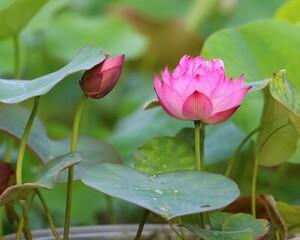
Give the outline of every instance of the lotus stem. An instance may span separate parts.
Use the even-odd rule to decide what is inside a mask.
[[[72,199],[72,193],[74,174],[74,166],[70,166],[68,170],[67,194],[66,203],[65,221],[64,228],[64,240],[68,240],[69,238],[70,224],[71,217]],[[76,153],[77,149],[78,135],[79,131],[80,121],[84,108],[86,102],[88,98],[86,95],[83,95],[80,101],[76,110],[74,119],[73,124],[72,136],[71,141],[71,151],[72,153]]]
[[[204,128],[203,123],[202,125],[200,121],[194,121],[194,126],[195,126],[194,130],[195,144],[195,156],[196,162],[195,167],[197,171],[204,171],[205,169],[203,158],[204,139],[201,139],[201,136],[204,137]],[[200,227],[203,227],[204,223],[204,215],[201,213],[200,212],[198,221]]]
[[[23,231],[25,238],[28,239],[28,237],[26,231],[26,227],[25,227],[27,223],[24,221],[28,221],[28,225],[29,227],[29,222],[27,218],[28,214],[28,210],[30,207],[35,196],[36,195],[32,194],[25,200],[20,201],[21,206],[23,211],[22,214],[23,215],[19,218],[16,214],[16,219],[18,223],[18,227],[16,237],[17,240],[21,240],[22,238],[22,231]],[[26,216],[24,216],[25,214]]]
[[[24,156],[26,148],[27,141],[35,118],[36,116],[39,105],[39,96],[38,96],[34,98],[34,105],[32,111],[28,120],[25,128],[23,134],[20,145],[18,154],[16,170],[16,180],[17,184],[22,184],[22,172]]]
[[[22,215],[18,223],[18,226],[17,230],[16,237],[17,240],[21,240],[22,238],[22,231],[26,239],[27,240],[31,240],[32,238],[29,221],[28,216],[28,208],[29,208],[33,198],[33,195],[31,195],[31,196],[29,199],[25,200],[21,200],[20,203],[22,210]]]
[[[205,130],[206,126],[205,124],[201,124],[200,129],[200,155],[202,162],[202,167],[204,172],[205,170],[204,154],[205,146],[204,148],[205,138]]]
[[[16,236],[16,240],[21,240],[22,238],[22,232],[24,225],[24,220],[23,215],[20,219],[20,221],[18,225]]]
[[[171,224],[173,223],[169,223],[169,225],[172,230],[176,235],[178,239],[183,240],[185,240],[185,238],[183,234],[182,227],[181,228],[178,232],[173,225]]]
[[[194,127],[195,135],[195,150],[196,166],[196,170],[200,171],[204,170],[204,165],[201,156],[201,149],[200,132],[201,125],[200,121],[194,121],[195,129]]]
[[[56,240],[61,240],[61,238],[59,234],[56,229],[53,219],[51,215],[47,204],[44,198],[41,193],[38,189],[35,189],[35,191],[40,200],[40,202],[41,202],[44,209],[45,213],[46,214],[49,225],[54,237],[55,237]]]
[[[26,201],[22,200],[20,202],[21,204],[23,216],[24,222],[24,226],[25,230],[24,228],[25,238],[28,240],[32,240],[31,230],[30,228],[30,224],[28,216],[28,210],[27,206]]]
[[[4,207],[0,207],[0,236],[3,236],[4,234],[3,227],[3,223],[4,211]]]
[[[230,159],[228,163],[227,168],[225,174],[225,176],[229,177],[231,175],[233,167],[234,166],[236,161],[240,155],[241,151],[245,145],[251,138],[254,134],[261,130],[261,127],[258,127],[250,132],[241,142],[237,148],[234,154]]]
[[[135,237],[134,240],[140,240],[141,238],[144,227],[145,224],[150,212],[148,211],[150,210],[145,210],[142,218],[140,223]]]
[[[184,231],[182,226],[183,222],[182,217],[179,217],[178,220],[180,225],[179,229],[181,238],[180,236],[180,238],[181,240],[185,240],[185,236]]]
[[[252,180],[251,197],[251,209],[253,217],[257,218],[256,217],[256,191],[257,177],[259,165],[259,162],[257,157],[255,157],[254,162],[253,175]]]
[[[117,222],[114,210],[114,206],[113,199],[111,196],[107,195],[105,195],[107,210],[107,212],[109,216],[109,220],[111,224],[115,224]]]
[[[256,216],[256,194],[257,178],[259,166],[259,160],[258,156],[255,156],[254,163],[252,180],[251,193],[251,206],[252,214],[255,218]],[[259,152],[264,148],[265,144],[269,141],[272,136],[280,130],[286,127],[290,124],[288,121],[287,123],[282,125],[275,129],[269,134],[261,145],[260,149],[257,151]]]
[[[14,50],[15,54],[14,63],[15,61],[14,78],[17,79],[18,79],[20,75],[20,46],[19,37],[18,35],[13,38],[14,44]],[[11,158],[14,147],[14,140],[11,138],[7,140],[7,142],[6,149],[4,155],[4,162],[11,163]],[[0,208],[0,236],[3,236],[3,223],[4,211],[4,207]]]

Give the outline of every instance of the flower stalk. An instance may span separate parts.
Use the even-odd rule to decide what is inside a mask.
[[[251,138],[251,137],[259,131],[261,130],[261,127],[258,127],[251,131],[241,142],[237,148],[234,154],[230,159],[227,166],[225,174],[225,176],[229,177],[231,175],[233,167],[234,166],[236,161],[240,155],[241,151],[245,145]]]
[[[141,238],[144,227],[145,224],[150,212],[148,211],[150,210],[145,210],[143,216],[139,225],[137,233],[134,239],[135,240],[140,240]]]
[[[38,189],[35,189],[35,191],[40,200],[40,202],[41,202],[44,209],[45,213],[46,214],[49,225],[54,237],[55,237],[56,240],[61,240],[61,238],[57,231],[55,226],[54,223],[53,219],[51,215],[47,204],[44,198],[41,193]]]
[[[71,218],[72,198],[73,181],[74,177],[74,166],[70,166],[68,170],[67,194],[66,205],[65,219],[64,230],[64,240],[69,240],[70,222]],[[71,151],[72,153],[76,153],[77,149],[78,137],[80,122],[86,101],[87,101],[88,97],[84,94],[81,99],[76,110],[74,119],[73,124],[72,136],[71,141]]]
[[[114,205],[113,198],[111,196],[107,195],[105,195],[106,204],[107,210],[107,212],[109,216],[109,220],[111,224],[115,224],[117,222],[114,210]]]
[[[19,220],[16,236],[16,240],[21,240],[22,238],[22,232],[24,225],[24,220],[23,215],[20,219],[20,222]]]
[[[257,156],[255,156],[254,163],[252,179],[251,192],[251,208],[252,214],[255,218],[256,216],[256,192],[257,180],[259,165],[259,157]],[[256,155],[258,155],[260,151],[264,148],[265,144],[270,140],[270,138],[280,130],[286,127],[291,123],[289,122],[286,123],[273,130],[266,138],[262,144]]]
[[[17,159],[16,174],[16,183],[18,184],[22,184],[22,172],[24,156],[26,148],[27,141],[33,124],[35,118],[38,110],[39,104],[39,96],[38,96],[34,98],[34,105],[32,111],[28,120],[22,136],[20,145]]]
[[[194,133],[195,141],[195,156],[196,162],[195,167],[197,171],[204,171],[205,169],[205,165],[203,159],[203,153],[202,155],[204,144],[204,139],[201,139],[201,135],[202,136],[204,137],[204,133],[203,124],[202,125],[200,121],[194,121],[194,126],[195,126],[194,130],[195,134]],[[202,227],[203,227],[204,223],[204,214],[200,212],[198,222],[199,220],[199,226]]]
[[[18,226],[16,236],[16,240],[22,240],[22,232],[24,235],[26,240],[32,240],[32,236],[31,234],[29,221],[28,216],[28,209],[29,209],[33,199],[34,195],[32,195],[26,200],[21,200],[20,203],[22,211],[22,215],[19,221],[18,222]]]
[[[4,208],[2,207],[0,207],[0,236],[3,236],[4,235],[3,226]]]
[[[201,156],[201,139],[200,141],[201,136],[201,132],[200,130],[201,126],[201,122],[199,121],[194,121],[195,129],[194,127],[195,147],[195,156],[196,162],[195,167],[196,165],[196,170],[200,171],[204,170],[204,165]]]
[[[24,229],[25,237],[27,240],[31,240],[32,238],[30,224],[28,216],[28,210],[27,206],[26,201],[22,200],[19,202],[21,203],[22,211],[24,222]]]
[[[17,159],[16,174],[16,184],[21,186],[22,182],[22,175],[24,156],[25,154],[27,141],[33,124],[35,118],[38,110],[39,104],[39,96],[38,96],[34,98],[34,105],[26,125],[21,140]],[[21,239],[23,227],[25,226],[25,236],[27,239],[31,239],[30,227],[28,217],[27,209],[25,202],[21,201],[20,201],[22,208],[23,216],[20,221],[18,228],[17,235],[17,239]]]
[[[252,179],[251,194],[251,209],[253,217],[257,218],[256,217],[256,191],[257,179],[259,164],[257,156],[256,158],[255,156],[254,161],[253,175]]]

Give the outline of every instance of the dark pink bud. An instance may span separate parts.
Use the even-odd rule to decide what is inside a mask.
[[[89,97],[94,98],[101,98],[108,94],[113,88],[119,80],[124,62],[125,57],[124,55],[120,55],[115,57],[108,57],[102,62],[91,69],[86,71],[82,77],[80,83],[81,88],[84,93]]]
[[[0,163],[0,195],[4,192],[7,187],[9,187],[10,183],[10,178],[14,175],[14,171],[12,167],[9,163],[1,162]]]

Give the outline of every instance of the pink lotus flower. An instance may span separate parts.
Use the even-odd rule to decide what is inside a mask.
[[[162,73],[162,82],[156,74],[154,80],[154,86],[159,102],[166,113],[178,119],[185,120],[198,120],[207,124],[214,124],[222,122],[226,120],[237,110],[247,93],[252,87],[243,87],[244,79],[241,75],[237,80],[229,79],[225,76],[224,64],[222,60],[218,59],[207,61],[200,56],[193,58],[189,56],[184,56],[171,74],[167,67]]]
[[[82,91],[88,96],[92,98],[101,98],[108,94],[111,91],[118,81],[120,77],[125,57],[124,55],[120,55],[115,57],[108,57],[102,62],[91,69],[86,71],[82,77],[80,84]]]

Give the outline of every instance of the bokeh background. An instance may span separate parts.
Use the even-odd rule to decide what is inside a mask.
[[[142,107],[146,101],[155,98],[152,85],[154,72],[159,72],[167,65],[172,68],[183,54],[199,55],[207,37],[219,29],[236,26],[254,20],[273,17],[277,10],[285,1],[279,0],[129,0],[48,0],[28,23],[20,35],[21,43],[21,74],[23,79],[31,79],[54,71],[65,65],[84,45],[96,45],[111,55],[126,54],[126,64],[120,81],[114,90],[106,97],[100,100],[90,100],[82,121],[80,135],[101,139],[110,143],[118,150],[126,165],[131,165],[135,149],[148,138],[160,135],[173,135],[181,128],[191,124],[174,120],[158,109],[145,112]],[[75,185],[72,219],[73,225],[90,225],[104,223],[131,223],[139,221],[140,210],[136,207],[114,199],[112,208],[106,196],[87,188],[77,181]],[[50,136],[55,139],[70,136],[73,113],[81,95],[81,91],[78,84],[73,84],[80,80],[81,74],[76,74],[69,77],[42,99],[38,116],[44,123]],[[263,169],[259,177],[259,192],[271,193],[281,200],[293,203],[300,203],[299,184],[296,179],[299,168],[294,165],[284,164],[279,167]],[[0,38],[0,78],[13,78],[14,66],[14,50],[12,38]],[[64,217],[65,195],[65,185],[60,185],[50,192],[44,192],[57,225],[62,225]],[[235,179],[240,180],[242,193],[249,193],[250,187],[252,159],[248,154],[246,159],[242,157],[235,174]],[[31,212],[31,220],[33,228],[45,228],[47,224],[39,204],[34,203]],[[39,169],[39,162],[29,153],[26,160],[26,178],[29,182]],[[217,161],[209,165],[209,171],[219,172],[224,170],[227,156],[220,156]],[[234,125],[234,134],[243,137],[250,127],[243,129]],[[6,7],[14,0],[0,0],[0,10]],[[221,135],[220,148],[225,141],[226,136]],[[12,228],[7,224],[4,231],[10,232]],[[23,106],[30,107],[32,102],[24,102]],[[251,151],[251,143],[244,152]],[[253,121],[259,118],[259,109]],[[6,137],[2,133],[1,140]],[[287,172],[289,176],[286,180]]]

